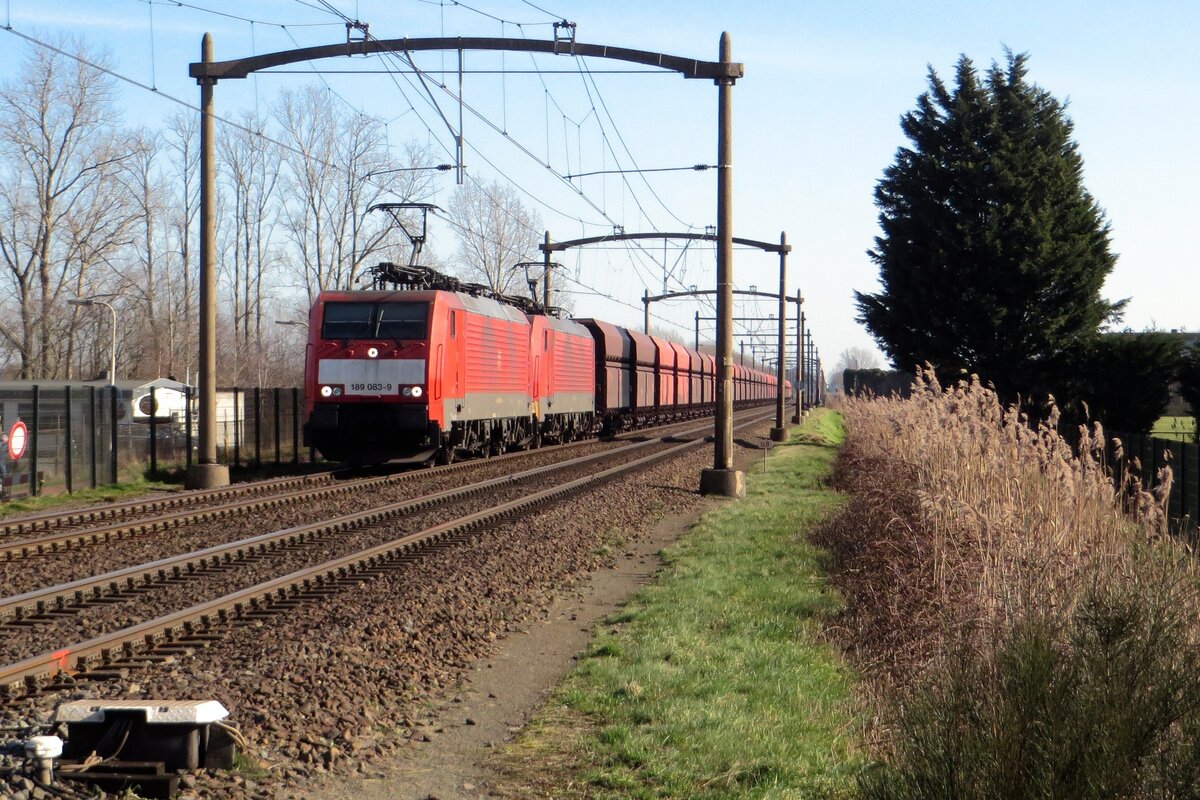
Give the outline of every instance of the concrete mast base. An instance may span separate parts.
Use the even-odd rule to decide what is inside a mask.
[[[188,468],[185,483],[185,489],[208,489],[225,487],[230,484],[229,466],[222,464],[194,464]]]
[[[745,475],[742,471],[731,469],[714,469],[702,469],[700,484],[700,494],[705,495],[712,495],[737,498],[742,498],[746,497]]]

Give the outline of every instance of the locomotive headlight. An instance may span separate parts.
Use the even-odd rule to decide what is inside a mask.
[[[421,397],[423,393],[423,389],[419,386],[414,386],[416,387],[412,387],[411,394],[412,397],[417,398]]]
[[[375,347],[371,347],[366,351],[369,358],[377,358],[379,354],[379,350]]]
[[[411,387],[406,386],[401,390],[401,394],[406,397],[412,396],[414,391]]]
[[[322,397],[330,397],[333,393],[333,389],[329,386],[321,386],[320,393]]]
[[[342,387],[338,386],[332,389],[332,394],[335,396],[340,396],[344,393]]]

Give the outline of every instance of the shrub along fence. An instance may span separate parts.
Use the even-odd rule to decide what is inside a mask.
[[[181,405],[172,413],[133,414],[133,388],[121,386],[56,382],[51,384],[0,383],[0,423],[7,434],[19,420],[27,431],[24,452],[14,461],[6,451],[0,454],[7,462],[8,474],[3,481],[4,495],[72,492],[145,475],[153,478],[188,468],[198,456],[198,402],[195,391],[185,387]],[[292,387],[218,389],[216,416],[217,461],[238,468],[313,462],[316,454],[301,444],[303,390]],[[163,409],[161,390],[150,387],[148,409]]]

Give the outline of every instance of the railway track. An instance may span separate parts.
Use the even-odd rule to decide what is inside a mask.
[[[96,544],[164,531],[237,513],[251,513],[273,507],[304,502],[327,493],[338,493],[373,486],[413,483],[450,474],[469,473],[490,464],[524,459],[655,434],[695,423],[690,420],[626,433],[607,439],[587,439],[543,449],[519,451],[490,458],[464,461],[449,465],[356,479],[348,478],[349,470],[335,470],[245,483],[217,489],[181,492],[164,496],[12,518],[0,521],[0,563],[55,552],[61,549]]]
[[[282,478],[239,484],[217,489],[180,492],[161,497],[98,505],[65,511],[55,511],[0,520],[0,542],[31,536],[40,532],[61,531],[97,525],[110,525],[143,517],[168,513],[176,510],[211,505],[223,505],[261,495],[293,491],[300,487],[319,485],[333,480],[334,472],[322,472],[303,476]]]
[[[68,583],[103,571],[110,572],[137,564],[244,538],[246,528],[279,529],[298,526],[334,513],[320,508],[337,503],[350,508],[361,508],[361,496],[370,496],[377,506],[431,491],[430,486],[462,485],[482,474],[508,474],[524,464],[561,460],[577,452],[600,452],[617,447],[623,442],[696,424],[690,421],[603,440],[585,440],[558,447],[516,453],[431,469],[355,479],[333,479],[330,472],[300,480],[267,481],[232,495],[228,492],[197,492],[199,508],[187,508],[180,502],[167,502],[171,510],[160,515],[63,530],[66,523],[52,526],[53,532],[0,543],[0,584],[10,596],[51,584]],[[144,502],[105,507],[89,517],[106,521],[125,513],[138,513],[148,507]],[[87,515],[73,510],[64,519],[77,523]],[[47,514],[36,519],[38,527],[48,525]]]
[[[349,531],[386,529],[378,542],[215,597],[69,645],[21,659],[0,669],[0,682],[11,696],[44,684],[47,676],[73,674],[75,678],[103,678],[131,665],[173,658],[219,638],[224,629],[338,592],[345,586],[361,583],[413,558],[428,547],[444,546],[469,537],[472,531],[701,445],[708,426],[690,431],[693,440],[679,442],[670,437],[627,444],[615,449],[394,503],[318,523],[265,534],[0,600],[0,634],[36,630],[30,641],[46,641],[41,629],[94,608],[124,603],[173,587],[206,579],[289,552],[312,550],[344,538]],[[503,495],[498,501],[459,511],[450,519],[437,520],[418,515],[483,493]],[[396,520],[420,521],[419,529],[395,534],[391,527]],[[553,474],[581,472],[547,488],[543,485]],[[635,456],[634,460],[608,467],[603,462]]]

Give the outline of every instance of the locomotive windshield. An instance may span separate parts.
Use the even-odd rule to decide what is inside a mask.
[[[325,304],[322,328],[322,339],[422,339],[426,337],[429,304],[425,302],[332,302]]]

